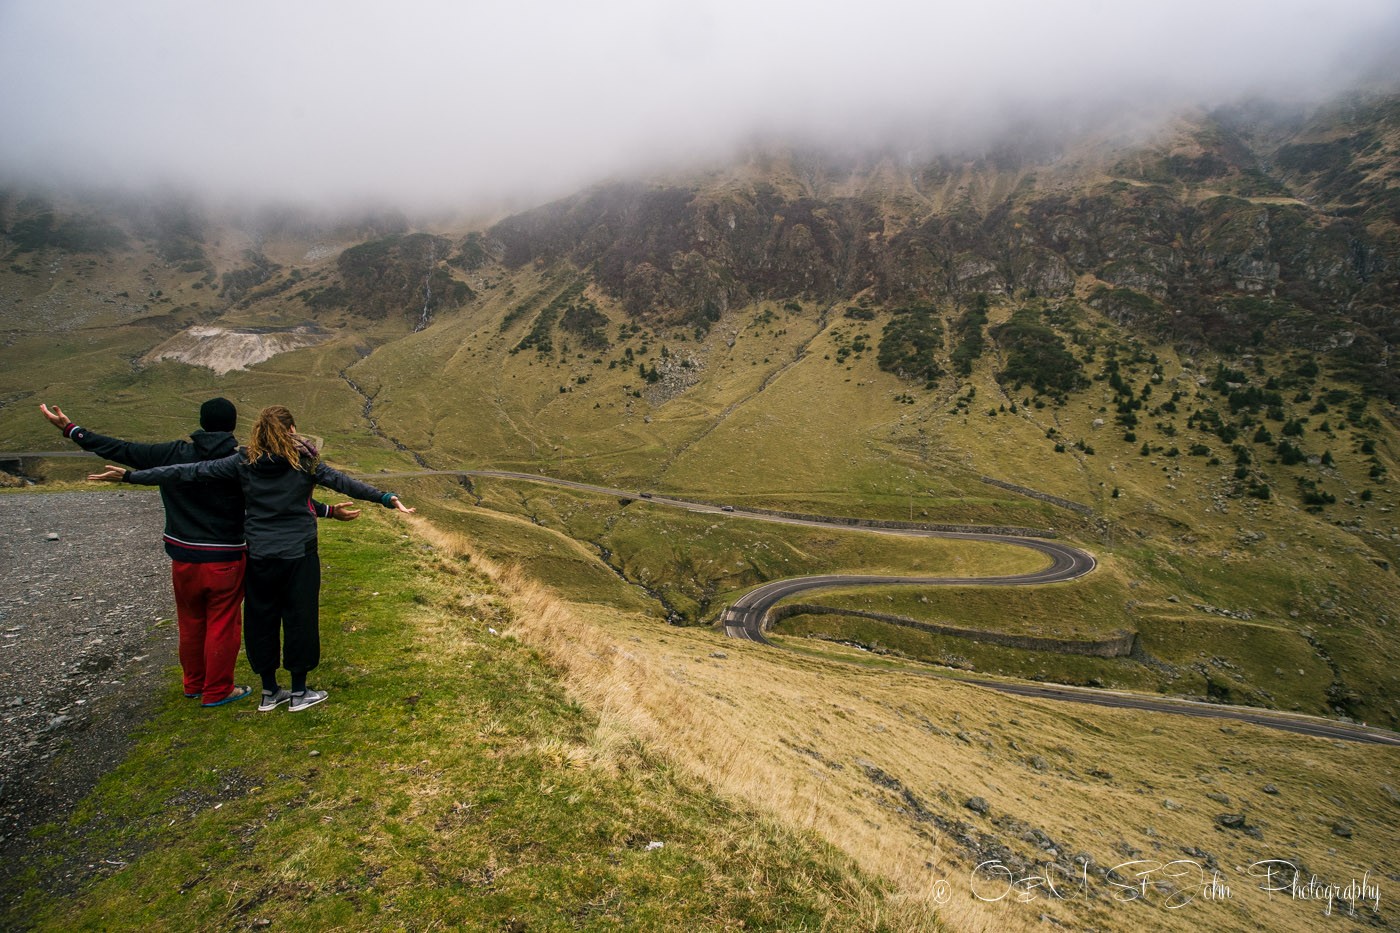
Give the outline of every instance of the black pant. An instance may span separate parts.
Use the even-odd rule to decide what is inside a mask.
[[[301,558],[283,559],[250,557],[247,565],[244,628],[247,655],[252,670],[260,675],[276,671],[280,661],[288,671],[303,674],[317,667],[320,659],[319,614],[320,563],[316,543],[313,539]],[[280,638],[285,630],[285,641]]]

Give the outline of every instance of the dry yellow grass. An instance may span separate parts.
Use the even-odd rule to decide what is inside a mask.
[[[726,795],[750,801],[789,825],[818,833],[893,886],[889,902],[871,908],[896,928],[1010,931],[1040,927],[1044,915],[1075,929],[1310,929],[1323,919],[1319,902],[1263,892],[1247,867],[1266,859],[1296,859],[1329,884],[1395,875],[1396,752],[1172,717],[997,697],[975,687],[886,672],[870,672],[754,645],[724,641],[710,631],[668,628],[618,610],[566,602],[513,567],[502,567],[476,552],[469,540],[418,521],[419,531],[437,546],[466,557],[498,586],[509,607],[510,632],[549,656],[576,697],[599,717],[592,747],[557,751],[601,768],[641,741]],[[1034,881],[1060,853],[1086,854],[1102,867],[1144,862],[1119,869],[1122,888],[1095,873],[1059,882],[1059,898]],[[1156,869],[1147,880],[1165,882],[1163,864],[1174,862],[1191,877],[1173,879],[1174,896],[1164,886],[1134,888],[1133,870]],[[1260,838],[1216,825],[1223,813],[1243,813]],[[975,870],[979,861],[995,856],[1015,866],[1015,885],[996,867]],[[1229,898],[1208,899],[1213,878],[1230,886]],[[985,816],[964,807],[973,796],[987,801]],[[1179,909],[1167,909],[1172,897],[1192,899]]]

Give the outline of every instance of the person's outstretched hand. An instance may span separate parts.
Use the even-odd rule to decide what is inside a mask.
[[[41,403],[40,408],[41,412],[45,418],[61,430],[66,429],[72,422],[57,405],[53,409],[49,409],[45,404]]]
[[[390,500],[394,508],[398,511],[408,514],[416,513],[416,509],[405,506],[403,502],[396,496],[391,496]]]
[[[361,510],[349,507],[353,504],[348,501],[331,505],[330,508],[329,517],[341,521],[351,521],[359,517]]]
[[[105,466],[104,472],[96,474],[89,474],[87,478],[89,481],[102,482],[119,482],[123,481],[127,470],[122,467],[109,464]]]

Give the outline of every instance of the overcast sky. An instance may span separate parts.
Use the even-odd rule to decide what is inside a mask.
[[[449,0],[0,0],[0,175],[197,187],[215,194],[310,200],[376,197],[414,208],[517,195],[555,196],[610,174],[723,151],[755,134],[862,138],[900,122],[952,140],[1004,111],[1126,98],[1211,104],[1256,92],[1294,96],[1321,93],[1354,78],[1358,62],[1400,57],[1399,0],[981,0],[959,3],[936,0],[577,0],[573,2]]]

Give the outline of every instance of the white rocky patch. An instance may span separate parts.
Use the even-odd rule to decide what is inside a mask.
[[[141,361],[147,364],[170,359],[208,368],[221,375],[234,370],[241,370],[265,361],[279,354],[325,342],[331,335],[313,327],[231,329],[211,326],[195,326],[181,332],[150,351]]]

